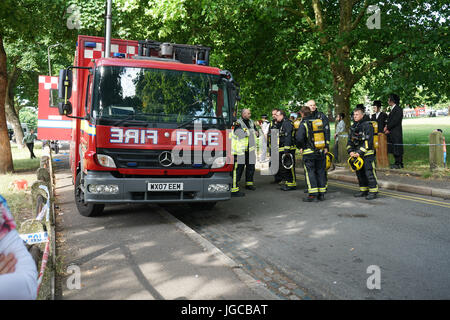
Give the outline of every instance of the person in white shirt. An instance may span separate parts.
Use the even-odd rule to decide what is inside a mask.
[[[334,150],[335,161],[338,162],[339,162],[338,156],[339,158],[338,148],[339,134],[344,132],[345,130],[345,121],[344,123],[345,114],[343,113],[339,113],[336,118],[336,120],[337,124],[334,138],[335,138]]]
[[[378,132],[383,132],[386,124],[387,120],[388,117],[386,113],[382,111],[382,105],[380,100],[375,100],[373,103],[374,110],[374,114],[372,114],[371,119],[371,121],[377,121],[378,127]]]
[[[261,118],[262,118],[260,126],[263,134],[260,136],[261,144],[261,154],[260,161],[262,162],[266,162],[267,150],[267,141],[269,130],[270,124],[268,120],[267,119],[267,115],[262,115]]]

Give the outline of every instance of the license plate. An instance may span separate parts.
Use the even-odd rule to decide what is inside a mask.
[[[183,189],[183,183],[148,183],[148,191],[153,191],[157,192],[160,191],[182,191]]]

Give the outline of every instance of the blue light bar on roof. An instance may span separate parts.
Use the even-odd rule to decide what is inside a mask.
[[[85,47],[95,48],[96,47],[96,43],[94,42],[85,42]]]
[[[125,58],[125,53],[114,53],[113,57],[118,58]]]

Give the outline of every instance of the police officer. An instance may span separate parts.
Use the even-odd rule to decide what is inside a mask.
[[[233,172],[233,177],[232,196],[241,196],[246,195],[239,191],[238,185],[245,167],[246,184],[245,188],[249,190],[255,190],[254,181],[253,183],[255,169],[256,157],[256,140],[259,134],[255,124],[251,119],[251,111],[248,109],[243,109],[241,113],[241,117],[236,121],[234,129],[234,142],[233,149],[236,149],[235,154],[236,154]]]
[[[377,198],[378,188],[378,184],[375,171],[375,151],[373,143],[374,137],[374,132],[371,122],[364,119],[364,110],[357,108],[354,111],[354,122],[350,129],[350,132],[347,145],[347,150],[351,158],[356,158],[361,157],[363,160],[363,164],[362,168],[356,171],[360,189],[359,193],[355,194],[355,197],[365,197],[368,201]]]
[[[316,119],[309,107],[305,106],[301,110],[301,112],[303,119],[297,132],[295,140],[298,148],[303,150],[303,158],[305,174],[308,189],[308,196],[302,200],[308,202],[316,202],[325,200],[326,184],[326,159],[325,154],[330,144],[325,143],[325,149],[320,150],[316,148],[312,139],[313,135],[310,128],[309,122]]]
[[[329,146],[330,144],[330,137],[331,137],[329,121],[328,117],[323,113],[317,110],[316,102],[313,100],[309,100],[306,104],[306,106],[310,108],[313,120],[314,119],[321,119],[323,123],[324,133],[325,133],[326,145]],[[326,185],[325,187],[327,190],[328,186],[328,182],[327,171],[325,171],[326,181]],[[329,151],[327,146],[325,150],[325,154]]]
[[[282,178],[285,182],[281,187],[281,190],[285,191],[296,190],[295,163],[295,146],[293,142],[293,126],[291,121],[287,119],[284,111],[278,110],[276,115],[277,121],[279,124],[279,163],[279,171]],[[291,157],[292,161],[292,166],[290,169],[286,169],[283,165],[283,156]]]
[[[268,134],[267,143],[268,148],[270,157],[270,161],[269,166],[272,170],[274,167],[272,161],[272,139],[272,133],[273,134],[272,130],[279,130],[280,128],[280,124],[277,120],[277,113],[279,110],[278,108],[274,108],[272,111],[272,119],[270,123]],[[282,179],[279,168],[277,168],[277,171],[272,173],[274,176],[274,181],[270,183],[274,184],[282,182]],[[278,141],[274,141],[275,144]],[[277,137],[274,138],[277,139]]]

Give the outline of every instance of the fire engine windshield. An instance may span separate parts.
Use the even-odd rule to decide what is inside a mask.
[[[95,73],[93,96],[92,115],[98,124],[122,126],[141,125],[156,127],[188,127],[200,122],[203,126],[220,128],[231,124],[231,110],[226,82],[220,76],[211,74],[171,70],[129,67],[115,66],[103,66],[98,68]]]

